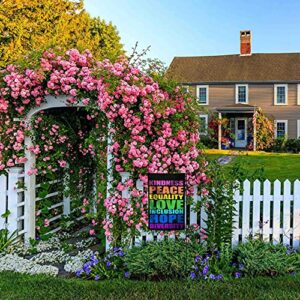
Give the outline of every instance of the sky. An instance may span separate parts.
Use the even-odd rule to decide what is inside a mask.
[[[138,41],[140,50],[151,46],[148,57],[157,58],[169,65],[174,56],[192,56],[234,54],[239,54],[239,31],[247,29],[252,30],[252,53],[300,52],[300,0],[253,0],[249,1],[241,0],[183,0],[85,0],[85,8],[94,17],[98,16],[107,21],[111,21],[117,28],[121,37],[121,41],[126,51],[130,54],[134,45]]]

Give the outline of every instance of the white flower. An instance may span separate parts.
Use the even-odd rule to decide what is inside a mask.
[[[57,276],[59,271],[57,267],[51,266],[43,266],[36,263],[32,261],[24,259],[16,255],[12,254],[8,254],[0,258],[0,272],[5,271],[11,271],[19,273],[24,273],[33,275],[36,274],[45,274],[53,276]]]
[[[81,269],[84,263],[84,261],[88,259],[93,253],[93,251],[89,249],[81,252],[80,252],[75,256],[69,257],[66,264],[65,263],[64,270],[67,272],[74,273],[80,269]]]

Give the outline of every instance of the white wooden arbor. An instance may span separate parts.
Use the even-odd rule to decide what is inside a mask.
[[[36,176],[37,175],[33,174],[29,176],[28,173],[29,170],[35,167],[36,159],[35,155],[27,149],[33,145],[32,140],[30,136],[25,136],[25,156],[27,160],[24,166],[24,183],[26,188],[24,194],[24,217],[27,221],[24,225],[25,234],[24,236],[27,241],[31,238],[35,238],[35,234],[36,220],[35,216],[36,208]],[[31,123],[33,116],[39,112],[54,108],[81,107],[85,106],[81,103],[71,105],[67,101],[67,96],[46,96],[44,101],[41,105],[30,110],[26,117],[26,121],[28,125]]]
[[[24,236],[24,241],[28,242],[30,238],[35,238],[36,224],[36,202],[43,199],[36,198],[36,189],[40,187],[40,184],[36,184],[36,175],[28,175],[28,170],[35,168],[36,156],[27,149],[34,144],[30,136],[25,136],[25,156],[28,160],[23,167],[13,167],[7,170],[9,174],[0,176],[0,216],[5,214],[9,211],[9,215],[5,218],[4,223],[0,222],[0,228],[7,228],[11,232],[17,231],[20,236]],[[26,116],[25,120],[29,126],[33,118],[39,111],[46,111],[53,108],[84,107],[80,102],[75,105],[70,105],[67,100],[67,96],[47,96],[41,106],[33,108]],[[109,150],[111,143],[111,136],[108,130],[107,142],[108,140],[107,155],[107,195],[110,195],[112,184],[112,163],[113,155]],[[61,202],[55,204],[50,208],[63,207],[63,215],[68,215],[71,213],[70,206],[70,197],[64,197]],[[46,197],[49,199],[59,194],[55,192],[50,194]],[[18,188],[18,183],[24,181],[25,187]],[[52,221],[57,220],[61,215],[52,217]],[[52,230],[53,233],[59,230],[60,227]],[[75,220],[82,220],[82,216]],[[55,179],[52,183],[58,183]],[[108,129],[111,125],[109,122]],[[96,184],[96,177],[94,181]]]

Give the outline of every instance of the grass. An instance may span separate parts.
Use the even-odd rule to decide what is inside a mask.
[[[278,179],[281,181],[288,179],[292,181],[300,178],[300,154],[278,153],[257,152],[251,151],[243,151],[221,150],[213,150],[205,150],[204,153],[208,160],[216,159],[224,155],[236,155],[235,159],[229,164],[229,166],[235,161],[240,163],[251,172],[255,172],[258,168],[264,168],[264,174],[266,178],[272,181]]]
[[[43,276],[33,276],[10,273],[0,273],[0,299],[12,299],[16,300],[21,299],[45,299],[49,300],[54,299],[75,299],[79,300],[84,299],[140,299],[168,299],[244,299],[300,299],[300,277],[289,276],[274,278],[246,278],[238,279],[222,282],[207,282],[201,281],[193,282],[184,280],[180,281],[164,281],[160,282],[123,280],[108,280],[95,282],[76,279],[71,279],[55,278]]]

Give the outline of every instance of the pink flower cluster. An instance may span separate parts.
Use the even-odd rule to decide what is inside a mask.
[[[53,51],[46,51],[42,56],[40,71],[26,70],[24,72],[11,65],[5,69],[6,74],[3,78],[4,86],[0,90],[0,119],[3,129],[0,130],[0,149],[4,155],[0,157],[0,170],[24,161],[24,148],[25,128],[23,124],[11,121],[16,117],[24,117],[25,113],[32,107],[39,106],[47,95],[67,95],[70,106],[79,102],[89,107],[88,121],[95,122],[98,118],[100,113],[105,115],[111,126],[110,134],[113,141],[110,150],[114,158],[114,172],[129,171],[134,178],[140,178],[146,185],[148,172],[155,173],[180,172],[186,174],[189,195],[191,194],[193,185],[208,180],[203,173],[204,166],[198,162],[199,153],[196,147],[199,137],[197,125],[192,117],[192,112],[186,103],[191,100],[177,88],[170,92],[160,88],[159,84],[136,68],[130,65],[123,56],[115,63],[105,60],[101,62],[94,61],[90,52],[86,51],[82,54],[73,49],[67,52],[65,56],[57,56]],[[141,192],[135,188],[135,183],[132,179],[123,184],[116,183],[117,187],[110,197],[105,199],[104,206],[107,211],[107,218],[103,222],[106,236],[110,237],[114,224],[112,220],[118,217],[129,228],[135,227],[139,231],[147,222],[147,198],[145,193]],[[50,132],[53,142],[46,143],[46,135],[41,135],[41,142],[29,148],[32,153],[42,157],[43,162],[47,162],[51,156],[51,152],[56,144],[66,144],[68,149],[72,147],[67,136],[60,133],[59,125],[54,125],[50,128],[43,124],[42,119],[36,118],[34,128],[41,126]],[[95,156],[98,150],[93,144],[86,145],[82,143],[79,150],[84,156],[88,154]],[[58,160],[58,167],[65,168],[70,154],[67,150],[65,156]],[[130,190],[131,198],[121,196],[125,188]],[[96,128],[105,125],[97,123]],[[103,127],[104,137],[107,129]],[[207,193],[206,189],[202,191],[203,195]],[[32,175],[37,171],[33,168]],[[79,132],[79,138],[84,136]],[[54,168],[50,164],[47,168]]]

